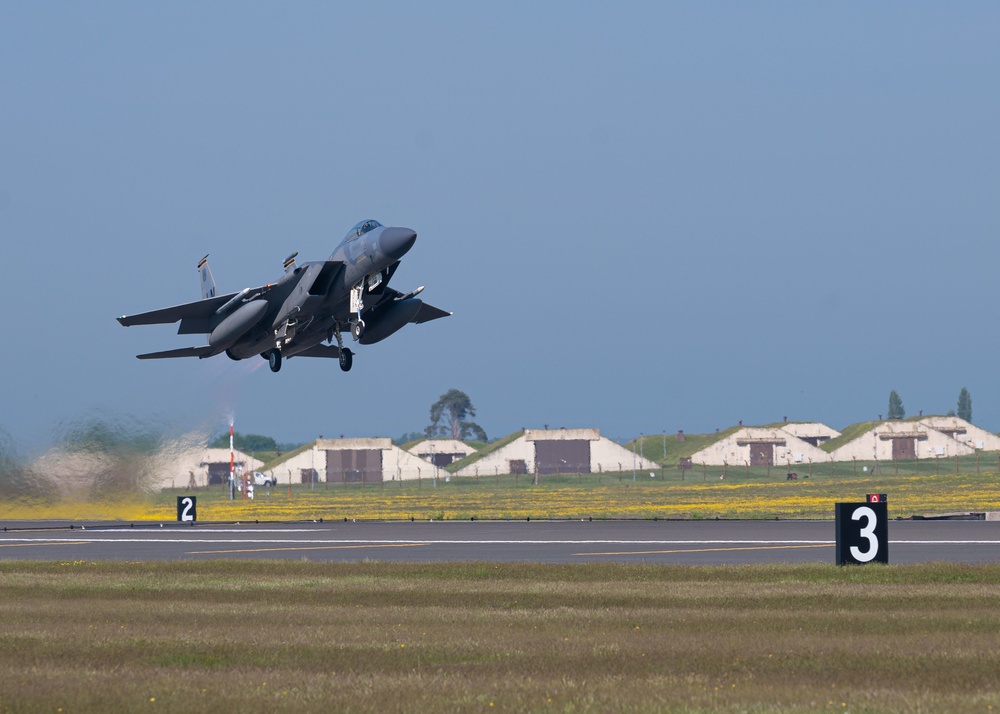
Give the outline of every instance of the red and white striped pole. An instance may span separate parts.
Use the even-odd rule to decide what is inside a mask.
[[[234,492],[235,488],[234,453],[234,427],[233,422],[231,419],[229,432],[230,440],[230,470],[229,474],[230,486],[230,497],[232,501],[235,496]]]

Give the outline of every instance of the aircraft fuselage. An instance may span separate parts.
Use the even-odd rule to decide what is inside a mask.
[[[274,283],[219,296],[205,256],[198,265],[202,289],[202,300],[118,318],[122,326],[180,323],[178,334],[206,334],[208,345],[138,355],[141,360],[193,356],[204,358],[224,353],[239,361],[259,355],[269,359],[272,371],[279,371],[283,356],[339,357],[342,370],[349,371],[354,353],[344,347],[341,332],[350,331],[357,342],[371,344],[384,339],[410,322],[421,323],[452,314],[416,299],[422,288],[403,294],[387,286],[401,259],[415,243],[416,233],[409,228],[386,227],[371,219],[353,227],[327,260],[295,264],[295,253],[284,261],[285,273]],[[336,340],[337,346],[321,344]]]
[[[361,286],[363,294],[372,283],[387,281],[389,268],[397,263],[416,241],[416,233],[410,229],[379,226],[360,235],[355,227],[332,253],[328,261],[343,263],[343,270],[332,276],[332,283],[315,294],[310,289],[322,275],[326,262],[307,262],[290,270],[270,288],[272,307],[253,326],[227,345],[214,345],[234,359],[243,359],[267,353],[272,349],[282,349],[285,356],[292,356],[324,341],[338,325],[348,327],[351,321],[349,306],[352,287]],[[287,330],[294,330],[291,337]]]

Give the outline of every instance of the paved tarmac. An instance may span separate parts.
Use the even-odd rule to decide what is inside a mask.
[[[18,522],[0,522],[0,558],[42,560],[113,560],[296,559],[337,562],[372,560],[400,562],[480,561],[560,563],[607,562],[699,565],[834,562],[834,523],[830,521],[663,521],[345,522],[269,524],[154,524]],[[937,561],[961,563],[1000,563],[1000,521],[889,521],[889,562],[898,564]]]

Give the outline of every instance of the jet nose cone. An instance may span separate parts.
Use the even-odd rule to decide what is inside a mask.
[[[416,239],[417,234],[409,228],[393,227],[389,227],[384,229],[379,239],[379,246],[382,252],[392,260],[398,260],[412,247]]]

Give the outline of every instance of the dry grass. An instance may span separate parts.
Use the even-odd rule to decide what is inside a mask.
[[[0,709],[4,711],[358,711],[515,711],[986,712],[1000,707],[1000,568],[944,565],[843,568],[822,565],[708,568],[607,565],[567,566],[471,564],[321,564],[254,561],[201,563],[0,563]]]

